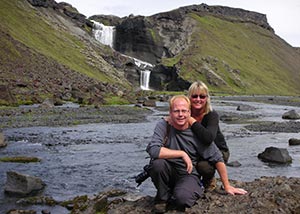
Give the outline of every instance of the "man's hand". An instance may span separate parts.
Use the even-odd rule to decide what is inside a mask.
[[[186,167],[188,174],[192,174],[191,173],[193,169],[193,165],[192,162],[190,158],[187,154],[188,153],[183,152],[183,154],[182,158],[186,165]]]

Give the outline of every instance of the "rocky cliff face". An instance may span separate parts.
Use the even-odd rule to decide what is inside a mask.
[[[209,15],[228,20],[229,22],[246,23],[252,23],[273,32],[273,30],[268,23],[265,15],[245,10],[219,6],[209,6],[205,4],[183,7],[169,12],[161,13],[149,17],[139,16],[132,16],[125,18],[116,25],[116,44],[115,49],[120,52],[140,59],[151,63],[157,65],[161,64],[161,58],[170,58],[179,55],[187,49],[191,44],[192,37],[197,25],[197,21],[188,14],[193,13],[202,16]],[[176,90],[186,89],[190,82],[179,77],[179,66],[171,66],[161,65],[153,69],[149,86],[155,89]]]

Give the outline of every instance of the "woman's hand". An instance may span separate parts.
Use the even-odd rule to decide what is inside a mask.
[[[170,116],[165,116],[164,119],[168,124],[172,126],[173,124],[172,120]]]
[[[234,195],[238,194],[236,195],[242,195],[247,194],[247,191],[241,188],[236,188],[230,185],[229,186],[225,188],[225,191],[229,194]]]
[[[188,118],[189,127],[190,125],[191,127],[193,123],[197,122],[195,118],[191,116]]]

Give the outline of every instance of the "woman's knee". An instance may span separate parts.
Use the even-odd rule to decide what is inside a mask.
[[[202,176],[209,177],[213,177],[215,173],[215,167],[212,165],[207,161],[199,161],[197,164],[197,168],[196,166],[198,173]]]

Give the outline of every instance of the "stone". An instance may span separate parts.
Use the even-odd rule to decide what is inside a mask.
[[[40,179],[40,178],[28,175],[22,174],[12,171],[8,171],[7,174],[7,180],[4,189],[5,193],[6,193],[13,196],[24,196],[33,195],[44,188],[46,184]]]
[[[256,108],[252,106],[248,105],[240,105],[237,107],[237,111],[252,111],[256,110]]]
[[[264,152],[258,154],[258,158],[265,162],[270,162],[284,164],[293,162],[292,161],[292,159],[287,150],[288,149],[283,148],[270,147],[266,148]]]
[[[291,111],[286,112],[282,115],[282,119],[286,119],[295,120],[300,119],[300,115],[294,110],[289,110]]]
[[[289,142],[288,140],[290,146],[299,145],[300,145],[300,139],[292,138],[290,140],[289,138]]]
[[[226,164],[226,165],[230,167],[240,167],[241,165],[242,164],[238,161],[233,161]]]
[[[144,106],[151,107],[156,107],[156,101],[154,100],[146,100],[143,104]]]

